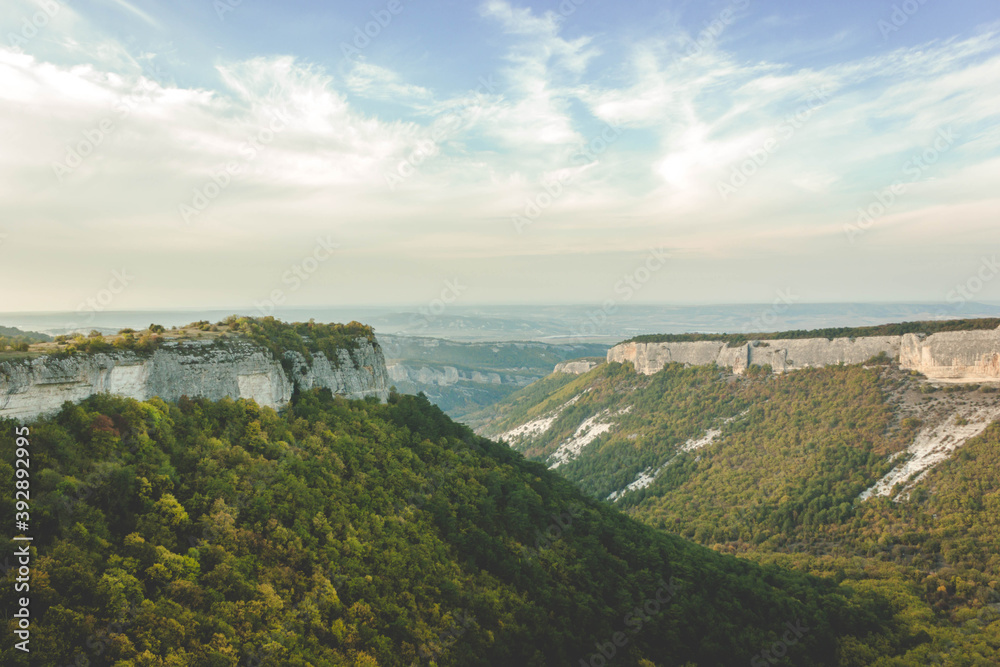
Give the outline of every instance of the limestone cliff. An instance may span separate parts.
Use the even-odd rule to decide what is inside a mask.
[[[225,397],[251,399],[262,405],[278,409],[287,405],[296,386],[302,389],[325,387],[334,393],[356,398],[374,395],[384,400],[388,394],[389,382],[381,349],[366,340],[359,340],[356,347],[338,350],[338,363],[333,363],[321,353],[315,353],[311,362],[297,352],[287,352],[285,365],[292,369],[289,374],[269,351],[246,339],[229,337],[216,341],[192,340],[166,343],[149,356],[126,351],[92,354],[77,354],[69,357],[43,356],[29,361],[0,363],[0,416],[25,420],[56,412],[65,401],[78,401],[98,393],[110,393],[143,400],[156,396],[173,402],[183,395],[217,400]]]
[[[553,372],[574,375],[581,375],[588,372],[600,364],[596,361],[590,360],[576,360],[563,362],[556,365]]]
[[[753,341],[730,347],[723,342],[707,341],[657,343],[624,343],[610,349],[607,356],[609,362],[632,363],[639,373],[655,374],[670,362],[689,365],[718,365],[742,374],[751,365],[769,365],[776,372],[831,365],[862,363],[882,353],[899,362],[902,368],[919,372],[932,380],[968,382],[985,381],[1000,381],[1000,330],[980,330],[937,333],[929,336],[918,334],[854,338],[781,339]]]
[[[987,381],[1000,379],[1000,329],[993,330],[939,333],[929,336],[911,334],[903,336],[899,355],[900,365],[905,368],[917,370],[930,378],[946,381]]]
[[[526,386],[538,378],[533,376],[524,374],[506,373],[462,369],[452,366],[418,367],[397,363],[389,365],[388,371],[391,381],[402,383],[408,382],[420,385],[435,385],[441,387],[447,387],[455,385],[461,382],[469,382],[477,384]]]

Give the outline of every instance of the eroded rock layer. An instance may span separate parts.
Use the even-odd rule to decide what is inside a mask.
[[[387,397],[389,383],[383,355],[379,346],[362,339],[353,347],[338,350],[338,359],[332,362],[321,353],[313,354],[311,362],[297,352],[286,352],[285,366],[292,368],[290,373],[265,349],[245,339],[228,338],[215,341],[196,341],[168,342],[149,356],[126,351],[92,354],[79,354],[64,358],[45,356],[30,360],[0,364],[0,416],[25,420],[56,412],[67,401],[77,402],[97,393],[109,393],[144,400],[156,396],[172,402],[184,395],[218,400],[225,397],[251,399],[264,406],[280,409],[287,405],[296,386],[302,389],[326,387],[336,394],[357,398],[373,395],[383,400]]]

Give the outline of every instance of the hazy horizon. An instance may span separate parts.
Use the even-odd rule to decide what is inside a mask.
[[[519,340],[563,343],[584,341],[612,343],[643,334],[678,333],[762,333],[778,331],[876,325],[912,321],[983,317],[1000,317],[1000,304],[964,303],[809,304],[778,299],[766,304],[703,304],[695,305],[591,304],[474,306],[445,304],[440,301],[422,306],[379,307],[373,306],[318,306],[310,308],[287,307],[268,313],[235,309],[195,309],[116,311],[89,310],[40,313],[0,313],[0,324],[53,335],[95,329],[109,334],[126,327],[141,329],[153,323],[171,327],[200,320],[219,321],[233,314],[259,316],[272,314],[286,321],[348,322],[354,319],[374,327],[377,335],[403,335],[450,339],[460,341]]]

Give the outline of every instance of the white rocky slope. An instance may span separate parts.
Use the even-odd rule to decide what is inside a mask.
[[[173,402],[183,395],[217,400],[225,397],[251,399],[262,405],[278,409],[287,405],[296,386],[302,389],[325,387],[334,393],[356,398],[374,395],[384,400],[388,395],[388,377],[381,348],[361,339],[355,348],[338,350],[338,363],[333,363],[322,354],[314,354],[311,364],[300,353],[288,352],[285,356],[292,370],[289,375],[270,352],[246,339],[226,338],[218,342],[193,340],[166,343],[149,356],[126,351],[92,354],[80,354],[65,358],[44,356],[29,360],[0,364],[0,416],[24,420],[57,412],[65,401],[77,402],[97,393],[109,393],[142,400],[156,396]]]
[[[715,428],[707,431],[703,437],[690,439],[680,446],[678,453],[672,456],[654,471],[652,467],[648,467],[637,475],[635,480],[623,489],[612,493],[606,499],[615,503],[628,493],[646,488],[651,485],[664,470],[677,459],[680,453],[691,452],[705,447],[714,443],[722,434],[722,428]],[[745,411],[738,416],[727,419],[722,424],[727,425],[739,417],[748,413]]]
[[[969,440],[979,435],[994,421],[1000,418],[1000,401],[993,400],[981,401],[953,406],[941,420],[922,429],[908,448],[894,457],[904,460],[874,485],[862,493],[858,499],[862,501],[878,496],[889,496],[898,483],[904,485],[894,500],[903,500],[909,498],[909,491],[930,472],[933,467],[948,459]]]
[[[605,410],[587,419],[579,426],[571,437],[560,444],[558,448],[548,459],[549,469],[554,469],[579,457],[584,448],[602,435],[610,431],[616,425],[612,418],[630,412],[631,406],[615,412]]]
[[[536,418],[498,435],[497,439],[502,440],[510,444],[516,444],[525,439],[537,437],[545,433],[552,425],[563,411],[568,407],[576,403],[583,396],[581,394],[574,397],[564,404],[548,412],[541,417]]]
[[[605,410],[584,420],[569,438],[559,443],[557,449],[548,457],[547,462],[550,469],[554,469],[579,457],[583,449],[602,435],[610,431],[616,424],[613,418],[630,412],[631,406],[615,411]],[[565,403],[539,417],[533,419],[498,435],[496,439],[504,441],[511,445],[519,445],[544,435],[567,408],[573,405],[592,389],[587,389]]]

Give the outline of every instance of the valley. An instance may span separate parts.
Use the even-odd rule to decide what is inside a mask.
[[[88,654],[59,637],[86,635],[128,609],[137,621],[103,637],[91,664],[157,664],[142,656],[159,654],[180,665],[300,660],[331,664],[550,665],[622,656],[622,665],[742,665],[764,653],[787,622],[813,629],[768,665],[990,665],[1000,659],[1000,397],[995,382],[964,382],[938,354],[921,355],[939,377],[931,380],[890,349],[850,364],[830,339],[762,337],[786,365],[663,362],[659,369],[616,360],[623,346],[609,349],[603,362],[589,345],[464,343],[388,336],[392,365],[370,328],[232,317],[215,324],[32,341],[25,357],[3,363],[6,378],[33,367],[39,378],[5,385],[3,429],[29,424],[37,454],[40,573],[37,642],[66,664]],[[962,330],[914,334],[926,351],[948,349],[952,365],[986,376],[995,328],[978,322],[947,325]],[[502,399],[477,409],[466,399],[464,425],[452,421],[421,388],[414,397],[387,385],[407,381],[445,388],[463,382],[502,385]],[[802,365],[786,340],[836,352],[817,366]],[[66,402],[47,399],[44,411],[24,412],[25,399],[55,390]],[[636,617],[627,611],[652,600],[668,613]],[[699,361],[706,341],[687,340],[644,345],[694,346]],[[252,380],[260,375],[281,392],[267,393]],[[602,642],[637,624],[622,644]],[[955,336],[972,331],[972,345],[955,347]],[[309,608],[313,621],[303,624],[298,608]],[[190,630],[165,630],[164,618]],[[846,338],[864,350],[864,337]]]
[[[323,2],[4,0],[0,18],[0,192],[0,543],[1,667],[1000,667],[1000,259],[992,252],[1000,238],[1000,29],[996,0],[833,2],[507,0]]]
[[[384,353],[391,383],[402,393],[416,394],[421,392],[453,418],[461,421],[468,415],[495,403],[512,393],[552,373],[554,368],[568,360],[592,356],[603,362],[609,346],[601,343],[579,343],[567,342],[558,344],[535,341],[459,341],[388,334],[378,334],[378,339]]]
[[[859,585],[894,588],[906,613],[922,619],[928,639],[905,660],[878,662],[873,654],[859,664],[994,664],[1000,648],[1000,525],[996,518],[1000,500],[1000,397],[995,382],[960,381],[934,358],[928,366],[943,377],[933,380],[884,354],[861,363],[824,365],[775,372],[770,366],[687,365],[674,361],[639,373],[631,363],[609,362],[575,378],[552,376],[507,398],[484,417],[478,432],[501,440],[568,479],[594,499],[606,501],[652,527],[758,563],[776,563]],[[965,352],[954,350],[951,358],[963,367],[990,368],[969,361]],[[986,354],[979,341],[972,345],[973,356]],[[581,442],[581,431],[596,435]]]

